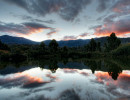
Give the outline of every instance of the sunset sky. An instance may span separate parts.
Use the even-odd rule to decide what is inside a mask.
[[[115,32],[117,36],[122,37],[130,37],[130,0],[0,0],[0,36],[3,35],[9,35],[13,36],[24,37],[35,41],[39,41],[51,39],[62,40],[71,40],[82,39],[86,39],[110,35],[111,32]]]

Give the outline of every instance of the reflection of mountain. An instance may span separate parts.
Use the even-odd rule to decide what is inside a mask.
[[[3,75],[14,73],[21,72],[27,70],[31,68],[35,67],[37,66],[23,66],[19,68],[18,68],[14,66],[7,66],[9,67],[5,67],[5,68],[0,70],[0,74]]]
[[[39,66],[40,67],[44,70],[45,69],[50,69],[54,74],[58,68],[62,68],[79,69],[91,69],[92,73],[95,73],[96,70],[100,70],[102,71],[109,72],[109,76],[110,75],[116,80],[119,74],[120,73],[121,73],[123,68],[122,65],[118,64],[119,62],[119,61],[117,62],[113,60],[109,61],[111,60],[95,60],[91,59],[87,60],[68,61],[69,60],[62,61],[58,61],[55,59],[53,60],[49,60],[35,61],[31,61],[23,63],[14,64],[8,63],[10,64],[6,63],[6,64],[1,62],[0,65],[1,68],[0,73],[1,74],[3,75],[12,73],[21,72],[28,69]],[[127,68],[126,66],[125,68]]]
[[[65,64],[62,63],[58,63],[58,66],[61,68],[65,68],[78,69],[89,69],[89,67],[85,65],[83,64],[85,63],[75,62],[69,62]]]

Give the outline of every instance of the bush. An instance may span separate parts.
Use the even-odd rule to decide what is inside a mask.
[[[0,60],[5,61],[9,61],[10,55],[9,53],[3,53],[1,54],[0,55]]]
[[[18,61],[23,61],[27,59],[28,58],[24,55],[20,54],[11,54],[10,56],[10,60],[15,62]]]
[[[126,44],[125,44],[112,51],[113,56],[130,56],[130,43]]]

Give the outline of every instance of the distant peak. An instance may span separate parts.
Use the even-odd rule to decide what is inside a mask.
[[[8,35],[1,35],[4,37],[10,36]]]
[[[19,38],[23,38],[25,37],[20,37],[8,35],[4,35],[0,36],[1,37],[8,37]]]

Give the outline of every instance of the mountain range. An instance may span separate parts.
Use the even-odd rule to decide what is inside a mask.
[[[33,41],[22,37],[17,37],[6,35],[2,35],[4,36],[0,36],[0,39],[3,43],[8,44],[27,44],[31,45],[40,44],[40,42]],[[85,40],[81,39],[77,39],[79,40],[72,40],[66,41],[60,40],[62,41],[57,41],[60,47],[66,46],[71,47],[83,46],[89,43],[90,41],[90,39],[83,39]],[[101,42],[101,46],[102,45],[107,41],[107,37],[102,37],[98,38],[94,38],[95,40]],[[130,37],[126,38],[118,38],[120,39],[122,43],[130,43]],[[51,40],[45,40],[44,42],[47,46],[49,44]]]

